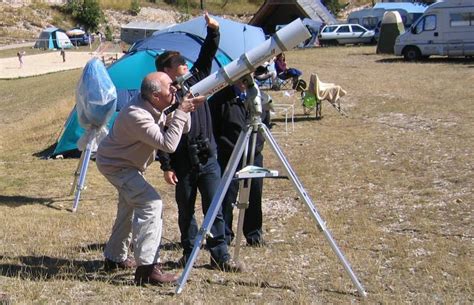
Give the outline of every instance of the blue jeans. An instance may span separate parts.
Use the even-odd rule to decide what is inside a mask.
[[[243,227],[243,232],[248,244],[258,243],[263,241],[262,221],[262,195],[263,181],[262,177],[257,179],[252,179],[250,188],[249,201],[249,205],[245,212]],[[225,223],[226,243],[230,244],[235,235],[232,229],[233,221],[233,204],[237,201],[237,197],[239,189],[239,180],[232,180],[225,196],[223,200],[222,207]],[[230,157],[230,154],[221,153],[218,158],[220,166],[224,169],[229,161]],[[257,166],[263,167],[263,156],[260,152],[256,152],[254,158],[254,165]],[[237,171],[241,169],[241,164],[239,163]]]
[[[198,230],[197,223],[195,217],[195,203],[198,189],[202,199],[202,205],[203,213],[206,214],[220,183],[220,168],[215,156],[211,156],[206,163],[198,169],[194,169],[186,162],[176,162],[175,170],[178,180],[176,187],[176,199],[178,207],[178,222],[181,234],[181,244],[183,248],[183,255],[189,257],[192,251]],[[212,259],[219,263],[227,261],[230,257],[225,239],[225,226],[221,208],[220,206],[218,212],[210,231],[212,237],[208,237],[206,241],[209,250],[211,254]]]

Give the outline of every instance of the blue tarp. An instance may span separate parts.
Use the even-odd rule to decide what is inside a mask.
[[[220,34],[221,32],[219,48],[233,59],[237,58],[244,53],[259,45],[265,41],[265,35],[262,28],[246,24],[215,16],[211,16],[219,22]],[[183,32],[192,34],[204,39],[207,34],[207,28],[204,16],[200,16],[183,23],[172,26],[154,33],[154,35],[159,35],[166,32]]]
[[[107,123],[112,115],[116,111],[117,99],[117,94],[116,89],[103,63],[98,58],[94,58],[89,60],[84,69],[76,89],[76,107],[79,117],[79,123],[84,128],[99,128]]]

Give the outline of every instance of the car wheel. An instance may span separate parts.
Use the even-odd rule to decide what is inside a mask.
[[[415,61],[420,59],[421,57],[421,53],[418,48],[411,46],[405,49],[403,53],[404,57],[405,60],[410,61]]]

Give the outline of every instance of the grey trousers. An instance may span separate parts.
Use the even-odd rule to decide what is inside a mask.
[[[160,196],[152,186],[146,181],[141,172],[135,169],[128,168],[113,174],[104,174],[108,181],[118,189],[118,202],[116,219],[112,229],[112,233],[106,245],[104,253],[105,257],[113,261],[118,262],[124,261],[127,257],[131,238],[133,238],[134,244],[134,257],[138,266],[154,264],[159,262],[159,248],[161,240],[162,230],[162,201]]]

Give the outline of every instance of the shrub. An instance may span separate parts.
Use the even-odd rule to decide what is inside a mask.
[[[113,33],[112,28],[108,25],[106,25],[105,30],[105,37],[107,41],[112,41],[113,39]]]
[[[96,31],[101,21],[103,20],[104,16],[99,4],[98,0],[68,0],[65,6],[64,10],[75,18],[78,23],[84,25],[85,29],[92,32]]]
[[[138,15],[141,9],[139,2],[139,0],[132,0],[130,8],[130,11],[131,15],[135,16]]]

